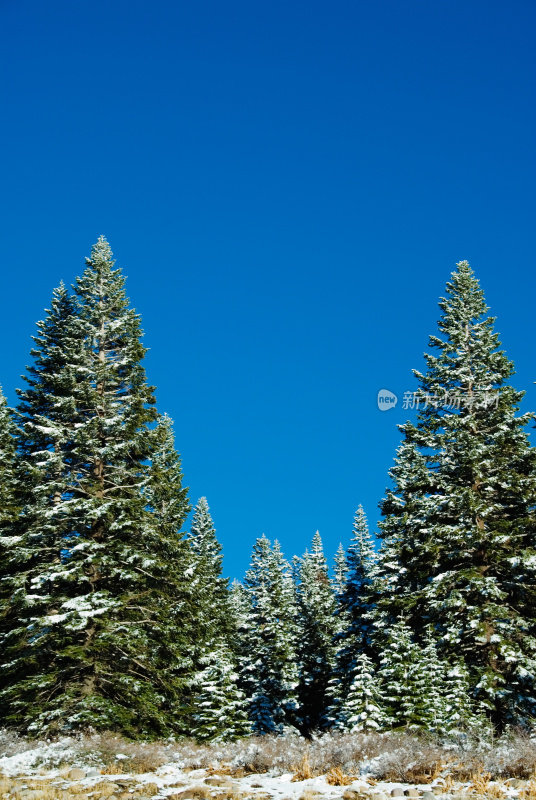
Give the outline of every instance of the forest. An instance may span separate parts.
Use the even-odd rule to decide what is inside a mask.
[[[106,239],[100,236],[73,287],[60,283],[33,338],[34,345],[15,409],[2,396],[0,408],[0,715],[4,726],[34,737],[87,730],[115,731],[129,738],[191,737],[201,742],[297,731],[308,738],[320,732],[427,731],[443,736],[532,727],[536,708],[536,456],[528,435],[535,414],[519,412],[523,392],[510,385],[515,367],[503,351],[476,275],[466,261],[458,262],[439,301],[438,331],[430,336],[424,371],[415,370],[414,421],[401,425],[401,438],[381,506],[379,533],[371,532],[359,498],[349,546],[338,550],[333,564],[328,564],[318,532],[303,555],[286,559],[278,542],[257,538],[245,578],[230,585],[222,573],[222,554],[206,497],[191,505],[170,417],[159,410],[144,369],[141,320],[126,297],[124,278]]]

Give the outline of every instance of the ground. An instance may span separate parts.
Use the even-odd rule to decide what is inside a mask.
[[[235,744],[199,746],[194,743],[133,743],[110,735],[60,739],[47,742],[31,742],[4,732],[3,755],[0,759],[0,798],[7,800],[146,800],[313,800],[385,800],[389,797],[411,797],[429,800],[472,798],[536,800],[534,749],[526,737],[510,744],[518,754],[524,749],[522,762],[512,753],[509,761],[506,748],[493,753],[495,765],[502,764],[502,775],[494,775],[485,769],[485,759],[477,765],[473,752],[468,751],[465,767],[458,751],[437,761],[439,751],[426,744],[409,751],[409,745],[401,739],[384,740],[383,751],[376,755],[380,738],[353,737],[323,738],[325,743],[308,743],[298,737],[242,740]],[[365,756],[355,774],[347,774],[341,766],[332,766],[321,774],[317,773],[331,761],[348,759],[353,745],[353,758],[368,747],[372,756]],[[414,759],[403,766],[418,780],[394,780],[392,776],[400,766],[400,755]],[[286,768],[290,760],[302,754],[291,770]],[[523,778],[507,776],[508,771],[524,774]]]

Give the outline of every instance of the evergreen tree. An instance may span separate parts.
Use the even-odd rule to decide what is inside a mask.
[[[249,705],[249,717],[255,733],[281,733],[295,725],[297,706],[296,692],[298,681],[296,646],[295,607],[293,595],[293,584],[288,563],[284,559],[277,541],[272,548],[267,537],[261,536],[254,545],[250,569],[246,574],[244,588],[248,596],[248,617],[242,623],[244,657],[241,662],[241,684],[244,688]]]
[[[412,714],[408,720],[409,725],[416,728],[422,728],[438,734],[444,734],[448,726],[448,714],[446,696],[447,691],[446,680],[446,665],[440,658],[437,651],[436,640],[430,627],[426,633],[422,646],[416,649],[416,657],[411,669],[414,703]]]
[[[251,599],[250,594],[241,582],[234,580],[229,593],[229,604],[231,627],[230,644],[234,655],[234,659],[240,676],[246,671],[249,663],[250,654],[247,648],[247,633],[249,630],[249,624],[251,608]],[[243,689],[242,676],[240,678],[240,685]]]
[[[347,568],[346,585],[338,600],[339,629],[335,636],[336,652],[336,663],[329,689],[329,706],[325,723],[328,727],[334,724],[340,727],[345,725],[345,717],[340,717],[342,705],[350,690],[351,684],[359,670],[357,666],[357,659],[363,653],[372,657],[371,626],[371,615],[372,611],[371,596],[375,576],[376,556],[365,513],[360,504],[354,518],[352,539],[346,559]]]
[[[193,653],[194,669],[191,685],[192,720],[189,734],[200,740],[212,738],[234,738],[246,734],[250,729],[244,695],[238,686],[238,675],[235,668],[235,655],[232,644],[233,630],[233,618],[227,580],[221,576],[222,566],[221,546],[217,540],[216,533],[206,498],[202,497],[196,506],[188,540],[192,558],[191,585],[197,615],[196,640]]]
[[[371,597],[375,574],[377,559],[372,537],[369,531],[367,519],[363,507],[359,505],[355,515],[353,526],[353,536],[347,554],[348,572],[346,589],[341,598],[341,602],[345,609],[349,622],[348,629],[343,637],[354,642],[353,646],[365,651],[370,650],[371,624],[370,618],[371,610]]]
[[[339,545],[334,558],[334,568],[333,589],[337,602],[338,602],[345,592],[347,587],[348,571],[349,571],[347,557],[341,542]]]
[[[247,715],[247,705],[244,694],[238,686],[238,676],[233,660],[232,650],[221,639],[211,650],[207,649],[203,658],[204,666],[196,672],[192,685],[193,695],[193,710],[189,735],[200,741],[213,739],[222,740],[230,740],[245,736],[252,731]]]
[[[188,499],[188,488],[183,486],[183,476],[180,456],[175,449],[175,445],[172,421],[168,415],[163,415],[158,418],[158,423],[153,433],[153,449],[146,495],[147,500],[153,515],[152,519],[156,528],[170,538],[179,533],[190,511],[190,505]]]
[[[205,632],[199,639],[204,640],[208,645],[221,635],[228,633],[230,616],[229,603],[228,580],[222,576],[222,548],[216,537],[215,529],[206,498],[201,497],[195,508],[190,532],[188,538],[192,561],[192,583],[199,605],[199,624],[205,627]]]
[[[395,728],[406,727],[419,727],[424,720],[420,704],[423,698],[416,694],[417,689],[421,689],[419,678],[420,666],[420,651],[418,647],[412,640],[411,631],[403,620],[399,619],[396,623],[392,625],[385,640],[380,662],[379,676],[384,709],[386,726]]]
[[[150,426],[157,419],[152,388],[147,385],[142,360],[145,354],[138,315],[129,307],[120,270],[115,269],[109,245],[102,236],[94,247],[82,277],[76,283],[73,302],[60,286],[48,317],[40,326],[32,365],[28,373],[29,389],[21,393],[22,449],[37,502],[25,512],[25,531],[12,557],[21,564],[12,603],[19,623],[7,633],[4,650],[4,681],[0,695],[7,722],[35,732],[62,730],[87,726],[161,735],[180,729],[192,637],[191,612],[183,598],[183,549],[176,530],[160,529],[146,499],[156,439]]]
[[[22,490],[16,452],[16,431],[11,412],[7,405],[6,399],[0,386],[0,536],[12,537],[15,533],[20,507]]]
[[[349,622],[347,615],[347,610],[344,603],[344,597],[347,589],[349,568],[347,558],[342,544],[339,544],[334,560],[332,587],[335,599],[335,618],[333,623],[334,627],[335,637],[334,641],[335,651],[340,647],[341,636],[348,626]]]
[[[17,592],[20,580],[21,561],[25,554],[20,545],[22,538],[20,532],[19,516],[25,492],[23,476],[18,467],[15,442],[15,428],[10,410],[0,388],[0,654],[8,646],[10,633],[17,625],[18,616],[12,598]],[[0,688],[4,686],[8,671],[5,667],[0,673]],[[2,716],[3,708],[0,699],[0,717]]]
[[[77,365],[80,361],[82,348],[73,331],[74,304],[63,283],[53,293],[51,305],[46,318],[38,323],[32,354],[34,361],[24,377],[27,388],[19,391],[18,424],[19,471],[21,506],[17,537],[4,549],[5,578],[3,582],[3,636],[0,649],[4,657],[0,677],[0,708],[6,721],[16,723],[25,719],[28,703],[27,698],[53,680],[46,668],[47,661],[53,661],[52,638],[49,623],[44,622],[53,601],[54,586],[68,545],[70,526],[63,508],[71,499],[70,476],[76,462],[73,441],[75,427],[80,421],[74,398],[77,381]]]
[[[311,552],[306,552],[299,566],[296,593],[298,616],[298,637],[300,644],[299,669],[300,675],[298,690],[300,727],[306,734],[321,727],[326,713],[327,691],[334,664],[335,654],[334,638],[335,630],[335,599],[329,578],[320,535],[318,530],[313,539]]]
[[[364,731],[382,730],[386,721],[382,706],[383,702],[378,677],[372,661],[365,653],[360,653],[355,660],[348,684],[347,693],[342,699],[335,724],[337,728],[354,733]]]
[[[456,659],[453,664],[446,664],[446,670],[444,696],[445,721],[444,728],[447,735],[464,736],[468,734],[482,738],[492,738],[493,734],[492,727],[484,705],[475,702],[471,694],[469,673],[462,659]]]
[[[427,373],[414,372],[420,384],[414,398],[418,408],[416,424],[403,424],[404,441],[391,474],[394,484],[383,502],[381,532],[384,543],[380,580],[384,595],[378,598],[377,625],[386,629],[402,612],[417,637],[429,622],[437,631],[446,660],[461,656],[469,669],[470,688],[479,703],[484,703],[495,724],[520,723],[536,710],[532,679],[536,667],[535,604],[535,539],[532,515],[536,488],[535,458],[524,429],[531,415],[515,416],[523,394],[507,384],[514,368],[501,349],[479,284],[467,262],[460,262],[447,285],[447,296],[440,301],[439,335],[429,338],[434,352],[426,355]]]

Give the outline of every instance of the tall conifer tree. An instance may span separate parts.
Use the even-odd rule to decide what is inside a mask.
[[[8,721],[33,731],[70,729],[90,725],[138,733],[162,734],[179,729],[192,631],[181,590],[183,549],[176,531],[161,530],[148,506],[149,464],[155,450],[153,392],[145,378],[139,317],[129,306],[124,290],[124,279],[114,264],[108,243],[102,236],[93,248],[86,270],[76,284],[73,302],[60,286],[47,320],[41,324],[28,376],[29,390],[21,394],[22,446],[37,501],[26,513],[26,529],[18,549],[24,556],[19,577],[19,590],[13,600],[19,611],[19,625],[10,632],[8,657],[11,661],[9,684],[1,693]]]
[[[214,525],[206,498],[202,497],[197,503],[188,540],[192,565],[190,577],[194,604],[196,611],[196,639],[194,647],[194,669],[191,681],[191,696],[192,718],[189,734],[200,740],[216,738],[231,739],[248,733],[250,729],[245,698],[239,687],[232,641],[233,634],[233,614],[227,579],[222,577],[222,548],[217,539]]]
[[[245,655],[241,664],[241,680],[249,705],[249,717],[255,733],[282,733],[296,724],[298,676],[296,646],[296,613],[290,569],[282,554],[278,542],[272,547],[267,537],[261,536],[254,545],[251,563],[244,582],[244,588],[248,596],[248,617],[242,625]]]
[[[357,660],[360,655],[365,654],[370,657],[372,653],[371,634],[371,597],[376,565],[376,556],[372,539],[363,507],[359,505],[354,518],[352,538],[346,558],[347,570],[345,587],[338,600],[338,609],[339,625],[335,636],[336,652],[335,666],[329,688],[329,707],[326,719],[327,726],[335,724],[339,727],[345,727],[345,716],[342,710],[342,706],[349,694],[351,685],[359,671],[357,667]]]
[[[440,304],[439,336],[429,338],[433,353],[426,355],[427,373],[414,372],[420,385],[414,397],[418,407],[417,422],[401,426],[405,438],[391,475],[395,484],[383,502],[381,532],[384,543],[381,573],[383,596],[379,597],[378,625],[389,626],[401,612],[418,637],[427,623],[434,624],[447,659],[461,656],[468,666],[472,690],[497,725],[521,722],[536,710],[532,677],[536,668],[536,633],[534,624],[536,552],[531,513],[535,500],[534,456],[524,429],[531,415],[517,415],[522,394],[507,383],[514,369],[502,350],[480,286],[467,262],[459,262]]]
[[[334,666],[335,654],[334,638],[336,625],[335,612],[335,598],[329,578],[320,535],[318,530],[313,538],[311,551],[306,553],[299,562],[298,581],[296,588],[297,609],[298,613],[299,667],[300,676],[298,689],[300,725],[305,734],[318,729],[324,724],[327,705],[327,690]]]
[[[21,545],[22,539],[19,521],[19,516],[26,492],[24,477],[18,467],[15,441],[15,428],[10,410],[7,405],[6,399],[0,389],[0,663],[0,717],[5,719],[6,705],[1,693],[16,673],[10,663],[11,648],[16,639],[12,634],[19,624],[18,603],[13,601],[15,595],[20,595],[20,588],[23,581],[22,570],[31,556]]]

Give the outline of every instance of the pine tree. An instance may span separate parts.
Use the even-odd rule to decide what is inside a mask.
[[[422,646],[416,650],[416,657],[411,669],[411,676],[413,687],[413,697],[414,701],[412,713],[408,720],[409,727],[420,728],[438,734],[446,733],[448,726],[448,714],[446,696],[447,691],[446,680],[446,665],[439,657],[433,632],[430,627],[426,633]]]
[[[347,589],[349,568],[347,558],[342,544],[339,545],[334,558],[332,586],[335,599],[335,612],[334,626],[335,636],[334,643],[336,652],[340,645],[341,636],[348,626],[347,610],[344,604],[344,597]]]
[[[158,423],[152,434],[153,438],[153,449],[150,468],[149,479],[146,491],[147,502],[151,509],[155,526],[163,533],[171,538],[179,532],[184,524],[190,511],[190,505],[188,499],[188,488],[183,486],[183,476],[180,456],[175,449],[175,445],[172,421],[168,415],[163,415],[158,418]]]
[[[160,529],[157,517],[148,506],[147,493],[150,483],[150,462],[156,448],[152,425],[157,419],[152,388],[147,385],[142,360],[145,354],[138,315],[129,307],[120,270],[115,269],[109,245],[102,236],[94,247],[71,300],[60,286],[49,315],[40,326],[28,379],[29,389],[21,393],[22,448],[36,502],[24,512],[25,531],[13,557],[19,560],[18,589],[11,602],[18,615],[18,625],[9,631],[3,657],[10,663],[0,695],[8,723],[36,732],[91,726],[159,736],[180,729],[192,636],[191,613],[183,599],[183,548],[176,530]]]
[[[493,738],[493,729],[486,711],[485,705],[475,702],[471,694],[469,673],[462,659],[456,659],[454,663],[445,665],[444,703],[445,715],[444,730],[448,736],[465,737],[469,735],[480,738]]]
[[[399,619],[391,627],[385,639],[380,661],[379,681],[385,716],[385,725],[393,728],[408,727],[419,727],[423,719],[422,711],[419,706],[423,698],[416,694],[417,688],[421,689],[419,677],[421,657],[419,647],[413,642],[411,632],[404,620]]]
[[[6,652],[10,645],[10,637],[18,622],[18,614],[12,598],[19,591],[21,566],[22,560],[26,555],[20,544],[22,540],[20,529],[19,517],[25,493],[23,476],[19,468],[16,451],[14,422],[5,397],[0,388],[0,653]],[[9,665],[4,664],[0,674],[0,689],[4,686],[10,673]],[[4,716],[4,707],[0,698],[0,717]]]
[[[334,558],[334,568],[333,589],[337,602],[343,595],[347,588],[348,572],[349,570],[345,550],[340,542]]]
[[[357,646],[364,651],[370,650],[371,624],[370,620],[371,608],[371,596],[375,575],[377,556],[374,548],[373,539],[369,531],[367,518],[362,506],[359,505],[355,515],[353,526],[353,536],[347,554],[348,572],[346,589],[341,598],[341,602],[346,610],[349,621],[349,627],[345,635],[347,639],[354,639]]]
[[[53,662],[54,654],[51,644],[50,623],[45,621],[53,602],[54,585],[65,554],[71,529],[64,511],[65,503],[71,500],[70,475],[76,461],[73,444],[74,429],[81,418],[77,413],[74,397],[77,380],[76,367],[80,360],[81,347],[73,332],[74,304],[63,283],[54,291],[46,319],[38,323],[32,354],[34,361],[24,377],[27,388],[19,391],[18,423],[19,474],[21,485],[21,512],[17,536],[5,550],[6,576],[4,582],[3,637],[0,649],[4,658],[0,675],[0,707],[7,722],[24,721],[32,693],[54,684],[54,677],[46,668],[47,661]]]
[[[17,469],[16,440],[16,432],[11,411],[8,407],[6,399],[0,386],[0,535],[10,537],[15,535],[21,500],[21,493],[20,476]]]
[[[339,628],[335,638],[336,652],[336,662],[328,692],[329,698],[329,707],[326,717],[326,726],[345,727],[345,717],[340,717],[343,702],[348,695],[356,673],[358,657],[363,653],[369,656],[373,655],[371,636],[371,615],[372,611],[371,598],[375,574],[376,556],[365,513],[360,504],[355,514],[353,526],[353,534],[346,559],[347,569],[345,590],[339,596],[338,606]]]
[[[378,603],[377,623],[385,628],[402,612],[417,636],[429,622],[437,630],[446,660],[461,656],[469,669],[471,690],[479,703],[484,703],[495,724],[520,723],[536,710],[532,679],[536,666],[536,633],[534,621],[536,552],[532,516],[536,489],[534,459],[524,428],[532,415],[515,416],[523,394],[507,384],[514,368],[501,349],[479,284],[467,262],[460,262],[447,285],[447,296],[440,301],[439,335],[429,338],[434,354],[426,354],[427,373],[414,372],[420,384],[414,398],[418,406],[417,423],[403,425],[404,440],[391,475],[395,484],[382,504],[384,519],[380,527],[384,545],[380,578],[384,592]]]
[[[238,676],[233,659],[233,651],[221,640],[210,650],[206,650],[203,660],[203,668],[196,672],[192,684],[192,688],[194,697],[189,735],[200,741],[209,740],[231,740],[248,735],[252,731],[247,715],[247,705],[244,694],[238,686]]]
[[[228,580],[222,576],[222,565],[223,559],[221,546],[217,539],[214,525],[206,498],[201,497],[195,508],[190,532],[188,538],[192,561],[192,584],[199,604],[199,624],[205,627],[205,635],[198,637],[210,644],[216,637],[227,634],[229,625],[229,603]]]
[[[364,653],[360,653],[355,660],[348,684],[346,695],[342,698],[335,725],[338,728],[353,733],[364,731],[382,730],[386,721],[382,706],[383,702],[377,672],[374,667],[372,660]]]
[[[188,540],[191,553],[191,588],[197,614],[196,639],[194,650],[194,669],[191,685],[191,695],[192,719],[189,734],[200,740],[215,738],[229,739],[244,735],[250,730],[245,699],[238,685],[238,674],[235,667],[235,655],[232,644],[233,632],[233,617],[227,579],[222,577],[222,563],[221,546],[217,540],[216,533],[206,498],[201,497],[196,507]]]
[[[293,595],[293,584],[288,563],[284,559],[277,541],[273,547],[264,535],[254,545],[250,569],[246,574],[244,589],[248,597],[247,621],[242,619],[243,651],[246,655],[241,660],[240,678],[249,704],[249,717],[255,733],[282,733],[296,724],[297,701],[296,694],[298,682],[296,647],[295,607]]]
[[[317,530],[313,539],[311,552],[306,552],[299,565],[296,593],[298,616],[298,638],[300,642],[299,670],[300,676],[298,689],[300,728],[307,734],[320,728],[324,721],[326,710],[328,684],[331,678],[335,657],[334,637],[335,633],[335,599],[328,575],[327,563],[324,556],[321,538]]]

